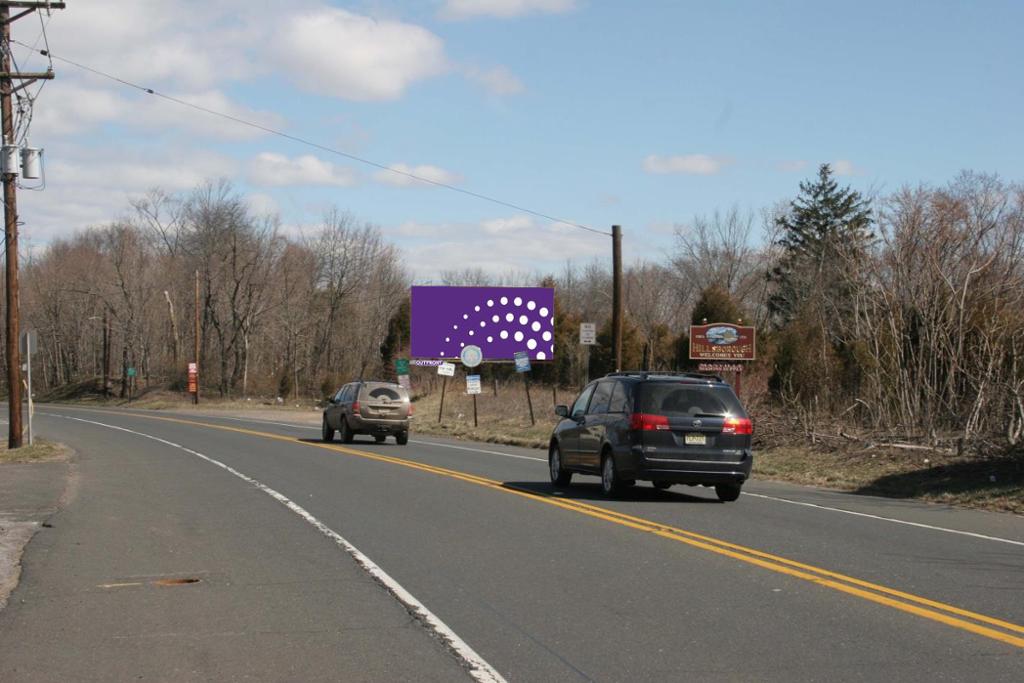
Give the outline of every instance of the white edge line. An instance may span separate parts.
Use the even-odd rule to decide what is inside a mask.
[[[752,493],[744,491],[742,495],[749,496],[796,505],[842,513],[851,515],[915,527],[972,537],[980,539],[1010,544],[1024,547],[1024,542],[976,533],[902,520],[866,513],[831,507],[807,502],[797,501],[761,494]]]
[[[272,497],[340,546],[368,573],[411,612],[415,617],[444,642],[447,647],[463,662],[472,678],[478,681],[490,683],[505,683],[505,679],[448,626],[380,567],[343,537],[328,527],[303,508],[282,494],[222,462],[179,444],[154,436],[122,427],[85,419],[53,414],[67,419],[95,425],[128,433],[145,438],[179,449],[221,468]]]

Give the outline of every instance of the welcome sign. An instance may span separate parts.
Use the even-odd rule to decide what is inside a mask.
[[[756,356],[756,337],[755,328],[751,326],[742,326],[726,323],[715,323],[708,325],[691,325],[690,330],[690,360],[754,360]]]

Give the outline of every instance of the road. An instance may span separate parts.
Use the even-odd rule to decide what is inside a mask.
[[[350,446],[320,443],[318,429],[286,422],[181,413],[153,413],[40,406],[36,422],[39,432],[77,450],[77,493],[26,548],[22,581],[0,618],[0,680],[492,680],[527,681],[722,680],[956,680],[1024,680],[1024,520],[1020,517],[852,495],[769,482],[750,482],[737,503],[719,504],[710,489],[676,487],[664,493],[642,484],[617,501],[602,500],[596,477],[559,492],[548,484],[545,460],[538,451],[416,436],[406,447],[360,440]],[[161,587],[160,579],[199,579],[194,583]]]

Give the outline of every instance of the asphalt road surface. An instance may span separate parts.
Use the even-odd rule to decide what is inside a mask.
[[[21,583],[0,615],[0,680],[429,680],[594,681],[1024,680],[1024,521],[1020,516],[984,513],[754,481],[736,503],[719,504],[712,489],[677,487],[662,493],[643,483],[615,502],[601,499],[597,478],[580,477],[564,492],[549,486],[543,452],[418,437],[405,447],[358,438],[353,445],[322,444],[316,427],[183,413],[151,413],[40,406],[35,420],[39,434],[74,446],[78,481],[70,501],[27,546]]]

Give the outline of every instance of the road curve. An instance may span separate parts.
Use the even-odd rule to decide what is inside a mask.
[[[28,548],[23,581],[0,617],[0,680],[53,678],[86,652],[98,679],[122,679],[142,672],[159,679],[218,678],[408,680],[450,680],[456,676],[524,681],[583,680],[1019,680],[1024,670],[1024,525],[1020,516],[984,513],[753,481],[737,503],[719,504],[709,489],[636,487],[619,500],[603,501],[595,478],[561,491],[549,486],[542,452],[416,436],[407,447],[358,440],[349,446],[319,443],[318,428],[226,416],[45,406],[36,412],[39,432],[77,448],[82,479],[79,495]],[[196,573],[202,583],[159,592],[136,586],[104,588],[100,585],[142,583],[127,574]],[[41,635],[61,629],[57,619],[94,627],[42,641]],[[375,566],[393,585],[371,576]]]

